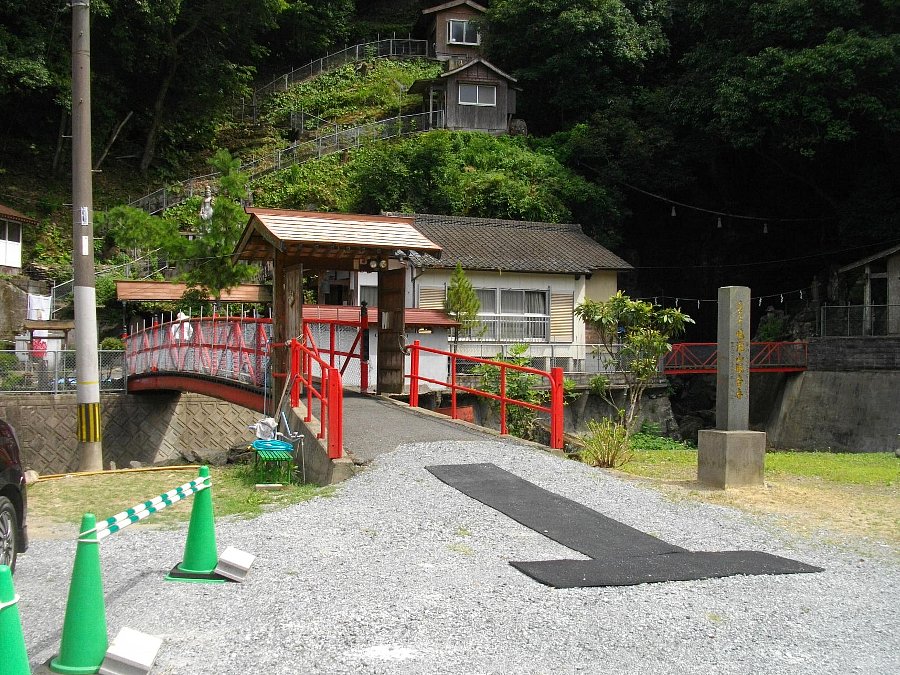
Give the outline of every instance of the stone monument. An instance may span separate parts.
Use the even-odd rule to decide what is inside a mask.
[[[703,484],[719,488],[762,485],[766,440],[766,433],[749,430],[750,336],[750,289],[746,287],[733,286],[720,288],[718,294],[718,341],[716,407],[716,429],[698,431],[698,481]]]

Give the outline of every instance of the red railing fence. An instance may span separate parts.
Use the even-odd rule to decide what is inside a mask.
[[[808,343],[801,341],[793,342],[750,342],[750,372],[798,372],[806,370],[808,362]],[[672,349],[663,359],[664,375],[695,374],[715,374],[717,367],[718,344],[711,342],[706,343],[677,343],[672,345]]]
[[[329,459],[340,459],[343,455],[343,389],[340,371],[322,358],[317,348],[306,340],[295,339],[288,342],[290,353],[290,403],[292,407],[298,407],[302,394],[306,396],[306,413],[305,422],[312,421],[314,400],[319,402],[319,419],[320,425],[317,438],[326,439],[327,451]]]
[[[554,367],[550,372],[504,362],[484,359],[422,346],[418,340],[409,347],[410,355],[410,397],[409,406],[418,407],[419,383],[424,382],[449,388],[451,399],[451,417],[458,420],[457,397],[459,392],[467,393],[499,401],[501,434],[507,434],[506,410],[509,405],[520,406],[548,414],[550,418],[550,448],[563,449],[564,403],[563,369]],[[550,402],[546,406],[508,397],[506,387],[508,371],[522,372],[544,378],[549,382]],[[459,360],[499,368],[499,394],[462,385],[457,382],[457,364]],[[424,376],[420,372],[420,356],[423,352],[449,358],[449,381],[443,381]]]

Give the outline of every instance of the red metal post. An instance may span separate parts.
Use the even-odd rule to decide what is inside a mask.
[[[420,349],[420,341],[415,340],[411,348],[410,359],[410,396],[409,403],[410,407],[418,407],[419,403],[418,399],[419,395],[418,388]]]
[[[328,455],[330,459],[340,459],[343,454],[343,400],[342,381],[338,371],[333,369],[329,377],[330,390],[328,394],[329,408]]]
[[[308,348],[303,352],[304,366],[304,371],[303,375],[307,396],[307,401],[306,405],[307,409],[307,415],[305,421],[309,422],[312,418],[313,386],[311,363],[312,362],[312,358]]]
[[[563,435],[564,425],[564,377],[562,368],[556,367],[551,369],[550,436],[550,446],[554,449],[563,449],[564,445],[564,439]]]
[[[328,430],[329,410],[330,383],[329,372],[330,368],[326,367],[321,367],[320,378],[320,390],[319,431],[316,438],[324,438]]]
[[[290,394],[290,403],[293,408],[299,406],[300,366],[301,355],[299,345],[296,340],[290,340],[288,344],[290,356],[290,373],[288,381],[290,382],[291,389]]]
[[[335,356],[336,346],[335,342],[336,336],[336,332],[335,323],[329,323],[329,353],[330,351],[329,365],[334,368],[335,362]]]
[[[456,382],[457,364],[457,357],[456,353],[453,353],[450,358],[451,378],[451,419],[457,419],[457,386]]]
[[[506,418],[507,403],[506,392],[506,369],[504,365],[500,365],[500,416],[501,434],[507,434],[508,432]]]

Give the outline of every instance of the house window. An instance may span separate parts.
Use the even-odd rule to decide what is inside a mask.
[[[483,341],[528,342],[538,341],[543,342],[548,341],[550,319],[548,295],[547,291],[477,288],[476,292],[481,304],[479,314],[482,324],[480,329],[474,329],[469,337]]]
[[[448,21],[448,43],[453,44],[476,45],[480,44],[480,37],[473,23],[467,20],[456,20],[452,19]]]
[[[377,286],[359,286],[359,296],[360,302],[366,302],[368,307],[376,307],[378,302],[378,290]]]
[[[459,101],[460,105],[490,106],[496,106],[496,86],[492,85],[486,85],[464,84],[459,84]]]
[[[7,232],[3,238],[8,241],[16,243],[21,243],[21,225],[17,223],[9,222],[6,225]],[[2,227],[0,227],[0,232],[2,232]]]

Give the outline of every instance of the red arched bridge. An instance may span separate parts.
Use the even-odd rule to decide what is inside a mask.
[[[359,320],[359,313],[334,311],[325,318],[304,318],[302,335],[286,344],[272,343],[272,319],[205,317],[157,323],[126,337],[127,391],[174,390],[201,393],[262,412],[278,410],[282,402],[273,403],[272,391],[284,391],[282,399],[305,409],[307,423],[315,415],[320,423],[318,435],[325,442],[331,459],[343,456],[343,389],[345,385],[366,392],[369,384],[368,319]],[[409,381],[410,403],[417,406],[420,387],[450,391],[452,417],[457,417],[457,394],[473,394],[497,400],[502,412],[510,405],[526,406],[549,416],[551,447],[562,448],[564,370],[555,366],[545,370],[468,356],[415,343],[409,345],[404,378]],[[782,342],[778,343],[751,343],[750,372],[798,372],[806,369],[807,355],[806,342]],[[717,344],[713,343],[680,343],[663,359],[662,370],[665,375],[716,373]],[[511,398],[506,391],[507,376],[515,370],[540,378],[550,393],[548,405],[540,405]],[[491,386],[481,389],[470,379],[458,375],[480,365],[491,368]],[[271,372],[274,351],[285,350],[285,372]],[[505,414],[501,414],[501,433],[506,433]]]

